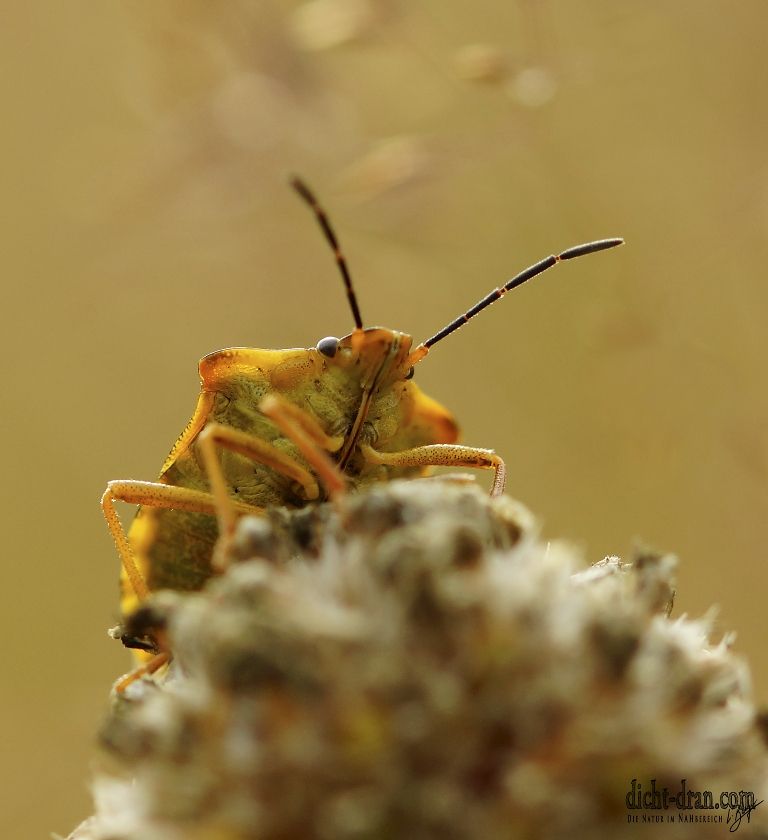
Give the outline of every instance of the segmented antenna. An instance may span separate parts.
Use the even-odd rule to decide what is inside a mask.
[[[347,296],[352,312],[356,328],[362,330],[363,324],[355,293],[345,258],[341,251],[338,241],[325,212],[318,202],[314,195],[304,182],[298,176],[292,176],[289,183],[314,212],[327,240],[332,247],[336,261],[342,276]]]
[[[503,286],[495,289],[464,313],[416,348],[413,353],[414,362],[423,357],[432,346],[461,327],[480,312],[501,298],[508,292],[556,265],[562,261],[582,256],[621,245],[625,241],[621,238],[610,238],[596,241],[572,247],[557,255],[551,255],[524,270],[511,279]]]

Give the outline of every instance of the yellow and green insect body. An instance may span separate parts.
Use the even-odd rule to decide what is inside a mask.
[[[509,291],[563,261],[620,245],[622,239],[606,239],[577,246],[539,261],[494,290],[430,338],[413,348],[410,335],[380,327],[364,328],[345,260],[326,216],[305,184],[294,178],[293,186],[313,209],[337,258],[356,329],[345,338],[323,338],[311,349],[268,350],[236,348],[213,352],[200,361],[201,391],[195,413],[168,456],[157,482],[122,480],[109,482],[102,499],[102,508],[122,561],[122,610],[128,617],[149,593],[161,589],[198,589],[218,565],[217,540],[231,539],[238,516],[249,513],[258,514],[272,506],[295,508],[326,499],[340,500],[346,492],[374,482],[421,475],[431,466],[494,469],[493,494],[504,492],[505,464],[493,451],[458,444],[458,427],[450,413],[411,382],[415,367],[436,344]],[[114,507],[116,499],[141,506],[127,535]],[[126,645],[157,652],[156,665],[169,657],[160,645],[126,633],[120,636]]]
[[[405,366],[411,347],[411,337],[384,328],[371,328],[339,340],[328,337],[319,342],[320,349],[267,350],[236,348],[218,351],[203,358],[199,367],[202,388],[194,415],[165,462],[158,482],[207,492],[209,485],[204,462],[196,441],[201,430],[211,422],[242,431],[266,443],[309,470],[309,464],[294,441],[285,435],[259,408],[266,396],[277,394],[316,420],[336,450],[332,456],[351,486],[358,487],[371,482],[424,474],[425,466],[401,466],[367,462],[359,447],[369,446],[383,452],[399,452],[431,444],[452,444],[458,440],[458,428],[450,413],[407,378],[411,368]],[[198,589],[211,574],[211,558],[218,531],[214,515],[142,505],[128,533],[136,563],[149,589]],[[312,501],[301,484],[274,469],[224,448],[219,457],[230,495],[247,504],[261,508],[279,504],[293,509]],[[127,615],[138,601],[125,573],[123,577],[123,610]]]

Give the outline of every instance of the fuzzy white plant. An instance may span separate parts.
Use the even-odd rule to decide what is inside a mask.
[[[748,791],[762,801],[768,780],[768,756],[750,697],[748,669],[724,641],[710,644],[711,620],[670,619],[676,561],[670,556],[639,554],[630,565],[611,557],[585,570],[570,547],[539,542],[531,514],[510,499],[489,499],[475,489],[441,482],[415,481],[388,484],[349,499],[341,512],[327,505],[292,513],[276,509],[263,519],[243,519],[231,552],[231,568],[198,594],[159,593],[152,608],[166,626],[175,659],[165,679],[135,683],[120,699],[102,734],[114,766],[95,779],[96,813],[71,840],[208,840],[214,838],[381,840],[393,838],[637,838],[646,819],[675,819],[669,837],[723,837],[739,810],[629,808],[632,785],[693,791]],[[766,806],[742,815],[741,836],[762,836]],[[680,822],[679,817],[722,817],[723,822]]]

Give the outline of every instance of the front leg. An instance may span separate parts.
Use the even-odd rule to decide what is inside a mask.
[[[417,467],[440,466],[494,469],[494,479],[490,495],[495,497],[503,493],[506,481],[506,468],[503,460],[491,450],[455,444],[431,444],[391,453],[374,450],[371,446],[364,444],[359,447],[367,463],[398,467]]]
[[[308,463],[315,471],[317,478],[295,459],[277,448],[273,444],[246,432],[218,423],[209,423],[199,435],[198,441],[211,491],[216,501],[216,509],[220,535],[231,538],[237,517],[227,481],[223,472],[217,449],[222,448],[235,452],[255,462],[266,466],[300,485],[306,500],[313,501],[320,497],[319,479],[330,498],[342,496],[346,480],[328,454],[339,449],[344,439],[327,436],[314,418],[285,399],[274,394],[266,396],[258,407],[297,447]]]
[[[116,545],[126,576],[137,599],[143,602],[149,593],[149,588],[135,560],[133,549],[121,523],[113,502],[118,501],[152,507],[203,513],[217,515],[219,506],[214,496],[208,492],[156,482],[133,480],[118,480],[109,482],[101,500],[102,509],[108,526]],[[238,500],[232,500],[233,515],[242,514],[257,514],[264,509],[243,503]]]

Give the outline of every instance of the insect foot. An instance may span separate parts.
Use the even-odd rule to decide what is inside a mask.
[[[637,838],[637,826],[626,822],[632,780],[684,780],[689,790],[753,791],[757,802],[766,795],[768,754],[757,725],[746,667],[725,642],[709,642],[710,620],[670,619],[676,559],[647,552],[628,565],[613,557],[588,567],[565,545],[540,541],[531,513],[507,497],[489,498],[477,489],[444,482],[394,481],[348,497],[341,512],[328,504],[296,510],[276,509],[257,519],[241,519],[231,544],[229,568],[196,593],[177,593],[165,627],[176,669],[109,718],[103,736],[115,770],[95,779],[96,815],[76,838],[262,838],[416,838],[588,837]],[[676,838],[723,838],[724,824],[675,820]],[[158,616],[133,631],[145,639]],[[764,815],[751,810],[752,829]]]

